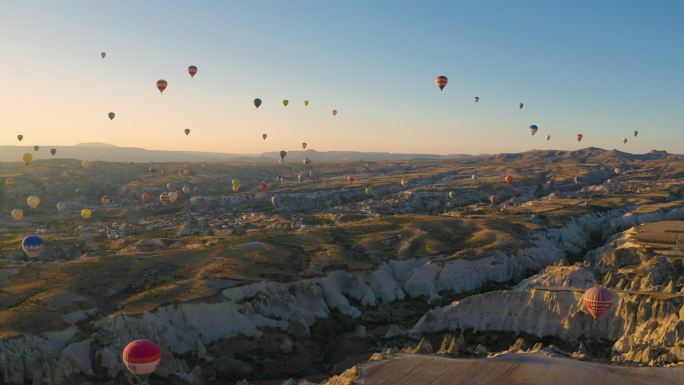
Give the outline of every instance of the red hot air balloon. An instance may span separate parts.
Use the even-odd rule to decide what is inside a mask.
[[[506,177],[505,175],[504,181],[508,184],[512,184],[513,182],[513,177],[509,175],[507,175]]]
[[[166,88],[167,88],[168,84],[169,83],[165,80],[161,79],[157,81],[156,85],[161,94],[162,93],[163,93]]]
[[[269,187],[268,183],[264,182],[261,182],[259,186],[262,191],[264,191],[268,189]]]
[[[489,199],[492,205],[494,205],[498,204],[499,200],[499,198],[495,195],[491,195]]]
[[[581,142],[581,141],[583,138],[583,134],[579,133],[576,136],[577,141],[580,142]]]
[[[154,342],[144,339],[132,341],[123,349],[122,360],[127,369],[143,384],[156,369],[160,362],[161,358],[161,350]]]
[[[583,295],[583,301],[584,307],[594,319],[597,319],[607,312],[610,308],[613,302],[613,296],[611,291],[602,287],[597,286],[587,290]]]
[[[442,75],[435,78],[435,83],[439,88],[442,92],[446,86],[448,82],[448,78],[445,76]]]
[[[197,74],[198,68],[196,66],[192,65],[188,67],[188,73],[189,73],[191,77],[193,77]]]
[[[145,203],[149,202],[152,198],[152,197],[149,193],[145,192],[140,196],[144,204]]]
[[[347,179],[347,183],[351,185],[352,184],[354,183],[355,179],[353,176],[348,176]]]

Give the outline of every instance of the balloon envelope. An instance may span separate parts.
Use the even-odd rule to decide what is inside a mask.
[[[140,196],[144,204],[145,203],[149,202],[152,198],[152,197],[149,193],[145,192]]]
[[[33,148],[35,152],[39,151],[40,147],[41,146],[35,145]]]
[[[262,191],[268,190],[269,186],[266,182],[261,182],[259,186]]]
[[[307,148],[308,144],[305,142],[304,142],[301,144],[303,149],[305,150]]]
[[[92,162],[88,160],[83,160],[82,163],[82,168],[85,169],[90,169],[92,166]]]
[[[352,176],[348,176],[347,179],[347,183],[349,184],[353,184],[355,180],[356,179]]]
[[[82,209],[80,213],[83,219],[87,219],[91,218],[92,214],[92,210],[85,208],[86,209]]]
[[[533,136],[537,133],[538,129],[538,126],[533,124],[529,126],[529,130],[532,136]]]
[[[264,140],[266,140],[268,136],[265,132],[264,134],[262,134],[263,141]]]
[[[282,103],[285,107],[286,106],[289,104],[289,100],[283,100]]]
[[[22,248],[26,255],[31,258],[35,258],[38,257],[44,245],[44,242],[42,238],[36,235],[31,235],[24,238],[22,242]]]
[[[100,54],[103,59],[106,57],[106,52],[102,51],[104,52],[100,52],[102,53]]]
[[[190,134],[189,133],[191,132],[191,130],[186,128],[184,131],[186,136]]]
[[[577,141],[580,142],[583,138],[583,134],[579,133],[576,136]]]
[[[253,102],[256,108],[259,108],[262,103],[262,100],[259,98],[255,98]]]
[[[54,156],[57,152],[58,151],[54,148],[53,147],[50,151],[51,155],[52,155]]]
[[[509,175],[507,176],[505,176],[504,181],[508,184],[512,184],[513,180],[513,177]]]
[[[193,77],[197,74],[198,68],[196,66],[192,65],[188,67],[188,73],[189,73],[191,77]]]
[[[66,204],[63,202],[58,202],[56,206],[57,210],[60,211],[60,212],[65,210],[66,208]]]
[[[9,188],[13,188],[15,186],[15,182],[14,182],[13,178],[7,178],[5,181],[6,186]]]
[[[19,134],[21,135],[17,135],[18,142],[19,141],[21,142],[23,139],[23,135]]]
[[[145,339],[131,341],[124,349],[122,355],[122,360],[127,369],[135,376],[141,378],[146,378],[155,371],[161,359],[161,350],[154,342]]]
[[[29,165],[31,162],[33,158],[32,154],[28,153],[24,153],[22,157],[23,160],[26,165]]]
[[[109,112],[108,115],[109,119],[112,120],[115,118],[116,114],[113,112]]]
[[[583,295],[583,303],[584,307],[594,319],[597,319],[607,312],[611,307],[613,300],[613,296],[611,291],[605,288],[599,286],[588,289]]]
[[[374,189],[371,187],[366,187],[364,191],[366,194],[371,196],[374,195]]]
[[[163,93],[166,88],[167,88],[168,84],[167,80],[161,79],[157,81],[156,85],[161,94],[162,93]]]
[[[23,218],[24,214],[22,209],[13,209],[11,212],[11,216],[15,221],[19,221]]]
[[[435,78],[435,83],[440,90],[442,90],[446,87],[448,83],[448,79],[446,76],[440,75]]]
[[[551,139],[551,135],[547,135],[546,138],[547,142],[548,141]]]
[[[33,209],[37,208],[40,204],[41,203],[41,199],[37,196],[29,196],[27,199],[27,206]]]
[[[304,100],[304,105],[305,107],[309,105],[309,100]]]
[[[101,202],[103,205],[107,205],[111,204],[112,201],[110,197],[106,195],[101,198]]]
[[[489,199],[490,199],[491,204],[494,205],[498,204],[499,200],[499,198],[495,195],[491,195]]]
[[[168,193],[165,192],[160,194],[159,199],[162,204],[166,204],[169,203],[170,199],[170,198]]]

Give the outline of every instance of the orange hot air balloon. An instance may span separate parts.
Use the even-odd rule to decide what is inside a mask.
[[[169,83],[165,80],[161,79],[156,82],[156,85],[161,94],[162,93],[163,93],[166,88],[167,88],[168,84]]]
[[[198,68],[196,66],[192,65],[188,67],[188,72],[190,75],[190,76],[194,78],[194,77],[197,73],[198,72]]]
[[[583,295],[583,303],[584,307],[594,319],[597,319],[607,312],[610,308],[613,302],[613,295],[611,291],[602,287],[597,286],[587,290]]]
[[[512,184],[513,182],[513,177],[509,175],[507,175],[506,177],[505,175],[504,181],[508,184]]]
[[[448,78],[445,76],[441,75],[435,78],[435,83],[439,88],[442,92],[445,87],[446,87],[448,83]]]
[[[491,195],[489,199],[492,205],[495,205],[499,203],[499,198],[495,195]]]

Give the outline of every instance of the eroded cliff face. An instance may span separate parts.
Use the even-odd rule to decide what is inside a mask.
[[[234,336],[248,336],[259,338],[268,330],[278,330],[288,335],[306,337],[310,332],[312,325],[336,312],[353,318],[380,304],[418,297],[436,300],[443,293],[467,293],[493,282],[508,282],[521,279],[528,271],[536,271],[587,247],[590,234],[601,229],[614,231],[642,221],[681,216],[682,208],[652,216],[624,216],[624,210],[585,215],[571,220],[566,226],[536,234],[533,246],[511,255],[496,254],[474,261],[460,259],[440,262],[416,259],[384,263],[373,271],[335,272],[324,277],[289,283],[265,282],[225,289],[222,294],[225,300],[208,303],[189,303],[168,305],[141,315],[116,315],[93,321],[85,321],[64,331],[0,341],[0,363],[4,384],[57,384],[76,383],[75,378],[121,379],[124,371],[120,361],[120,353],[127,340],[144,337],[156,340],[163,348],[163,360],[157,374],[179,383],[200,384],[203,377],[201,369],[188,364],[199,359],[211,364],[217,359],[209,353],[208,346]],[[620,296],[612,312],[617,315],[594,322],[578,306],[579,292],[554,292],[528,288],[547,283],[563,285],[592,283],[587,273],[567,268],[567,279],[545,277],[529,280],[517,290],[493,292],[469,297],[452,305],[431,311],[412,329],[413,334],[452,328],[476,328],[480,330],[517,330],[536,335],[556,335],[566,338],[584,337],[616,340],[616,358],[639,362],[631,352],[642,351],[634,347],[656,342],[670,353],[681,358],[681,351],[674,345],[681,340],[680,323],[675,322],[674,311],[681,309],[681,303],[671,300],[640,301],[627,295]],[[654,318],[665,327],[652,328]]]

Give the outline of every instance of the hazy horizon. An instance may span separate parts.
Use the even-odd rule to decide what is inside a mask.
[[[68,7],[53,1],[5,3],[0,21],[5,60],[0,65],[1,145],[63,146],[81,142],[101,142],[157,150],[251,154],[297,148],[302,141],[318,151],[345,151],[442,154],[477,154],[550,149],[571,150],[592,146],[642,154],[656,148],[684,154],[684,132],[681,128],[684,78],[680,68],[684,54],[678,39],[684,30],[679,20],[684,3],[669,1],[655,6],[634,1],[579,2],[562,4],[539,1],[509,2],[376,2],[351,1],[338,4],[268,1],[261,4],[164,1],[70,2]],[[450,83],[442,93],[433,84],[436,75],[448,75]],[[155,81],[164,78],[170,83],[163,96],[155,89]],[[527,131],[529,124],[538,124],[541,131],[532,138]],[[200,68],[195,79],[187,74],[189,64]],[[251,103],[257,96],[264,102],[258,110]],[[577,132],[585,134],[581,144],[574,139]],[[109,111],[117,113],[113,122],[106,117]],[[630,140],[625,147],[618,142],[623,136]],[[281,99],[290,99],[289,107],[282,107]],[[24,134],[24,141],[17,143],[16,134]]]

